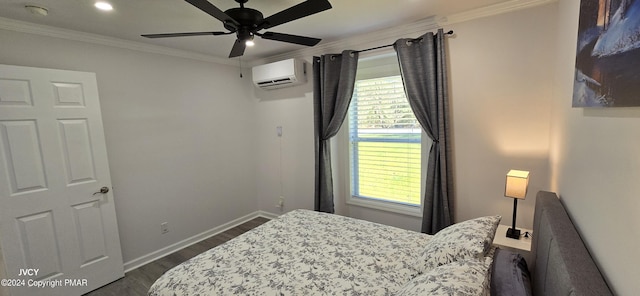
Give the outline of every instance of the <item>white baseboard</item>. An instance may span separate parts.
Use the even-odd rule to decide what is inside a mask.
[[[255,218],[260,217],[271,219],[278,217],[278,215],[263,211],[257,211],[233,220],[211,229],[178,242],[163,248],[124,263],[124,271],[128,272],[139,267],[173,253],[187,247],[230,229],[238,226]]]
[[[270,212],[262,211],[258,211],[255,213],[257,213],[259,217],[263,217],[271,220],[276,218],[280,216],[280,214],[275,214]]]

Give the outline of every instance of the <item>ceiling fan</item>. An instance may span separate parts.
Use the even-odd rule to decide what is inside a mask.
[[[151,38],[182,37],[186,36],[217,35],[227,35],[235,33],[237,37],[230,53],[229,58],[237,57],[243,55],[247,45],[246,41],[252,41],[256,35],[262,38],[272,40],[291,43],[308,46],[313,46],[319,43],[322,39],[274,32],[269,32],[260,33],[259,31],[270,28],[332,8],[331,4],[326,0],[308,0],[265,18],[259,10],[243,7],[248,0],[235,0],[241,7],[229,9],[223,12],[215,6],[206,0],[184,0],[197,8],[221,21],[228,32],[219,31],[205,32],[168,33],[160,34],[145,34],[140,36]]]

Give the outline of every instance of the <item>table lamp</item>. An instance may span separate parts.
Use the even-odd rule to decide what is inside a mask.
[[[517,203],[518,199],[525,199],[528,187],[529,171],[510,170],[506,176],[505,197],[509,197],[514,198],[513,215],[512,223],[512,227],[507,230],[506,237],[514,239],[520,239],[520,230],[516,228],[516,221]]]

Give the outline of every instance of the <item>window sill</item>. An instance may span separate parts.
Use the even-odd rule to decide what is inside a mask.
[[[368,208],[401,214],[409,216],[422,217],[422,213],[421,206],[417,205],[417,206],[406,205],[390,202],[374,200],[366,198],[356,196],[352,196],[345,202],[349,205],[363,207]]]

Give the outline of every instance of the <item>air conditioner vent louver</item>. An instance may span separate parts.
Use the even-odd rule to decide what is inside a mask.
[[[293,59],[290,59],[264,65],[253,67],[252,72],[254,84],[258,87],[264,89],[274,89],[298,85],[306,82],[305,64],[303,60]]]
[[[282,79],[278,79],[276,80],[264,81],[256,83],[259,85],[259,86],[281,84],[286,84],[291,83],[294,81],[290,78],[286,78]]]

